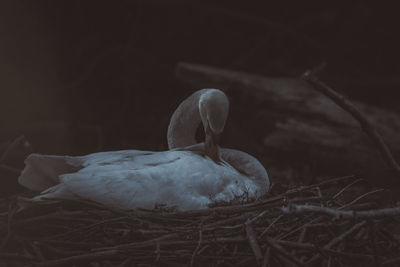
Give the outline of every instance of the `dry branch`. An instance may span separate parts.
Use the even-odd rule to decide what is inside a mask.
[[[338,219],[343,218],[349,219],[350,218],[370,218],[386,216],[396,216],[400,215],[400,207],[382,209],[363,211],[355,211],[353,210],[345,211],[338,209],[334,209],[326,207],[307,205],[290,205],[290,206],[282,208],[282,211],[287,214],[295,214],[316,213],[329,215]]]
[[[247,221],[245,224],[246,234],[249,241],[250,246],[253,252],[255,257],[258,264],[259,265],[261,265],[263,260],[263,258],[261,250],[257,240],[256,234],[255,234],[254,230],[251,225],[251,221]]]
[[[115,256],[118,255],[118,251],[117,251],[109,250],[111,251],[97,252],[68,257],[50,261],[48,261],[37,264],[37,266],[42,267],[62,266],[67,265],[72,266],[79,263],[83,263],[88,262],[95,261],[103,259],[110,259]]]
[[[386,163],[400,176],[400,167],[397,163],[388,147],[381,136],[375,128],[370,121],[356,106],[343,96],[327,85],[321,81],[314,75],[312,71],[308,71],[303,74],[302,78],[306,81],[313,85],[314,88],[330,98],[338,105],[348,112],[359,122],[362,129],[371,139],[377,147]]]
[[[353,226],[348,230],[343,233],[337,237],[333,239],[327,244],[322,248],[326,249],[330,249],[335,246],[339,243],[343,241],[346,237],[359,229],[366,224],[366,221],[361,221],[363,222],[358,223]]]
[[[288,252],[280,245],[271,238],[267,237],[266,236],[266,241],[269,246],[271,246],[271,248],[275,250],[284,257],[293,263],[297,266],[307,266],[303,262],[296,258]]]
[[[201,221],[199,232],[199,239],[198,244],[192,255],[190,266],[193,266],[194,265],[194,261],[195,257],[198,253],[198,252],[200,249],[202,242],[202,237],[203,233],[202,228],[202,223]]]
[[[330,249],[335,246],[342,241],[351,234],[358,230],[367,223],[365,222],[367,221],[363,221],[354,225],[349,229],[344,232],[340,235],[334,238],[329,242],[325,245],[324,244],[323,249],[327,250]],[[314,264],[320,257],[320,255],[318,254],[314,256],[308,261],[308,264]]]

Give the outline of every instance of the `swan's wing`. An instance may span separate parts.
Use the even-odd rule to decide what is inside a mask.
[[[109,157],[105,154],[98,154],[98,158],[90,154],[84,163],[86,167],[73,174],[65,174],[60,177],[63,184],[75,195],[111,206],[130,209],[138,207],[153,208],[155,204],[165,204],[171,206],[179,206],[181,210],[204,208],[214,199],[218,200],[222,199],[228,201],[233,198],[236,194],[240,194],[247,190],[255,191],[256,186],[250,180],[246,179],[230,166],[217,165],[210,159],[189,151],[181,151],[149,152],[131,155],[126,150],[117,155]],[[129,160],[130,156],[134,156],[133,160]]]
[[[244,152],[238,150],[223,148],[221,151],[221,158],[229,164],[239,172],[253,181],[258,187],[261,194],[265,194],[269,189],[270,185],[270,181],[266,170],[263,166],[257,159],[250,155]]]
[[[42,191],[58,184],[59,182],[59,176],[63,174],[76,172],[80,169],[89,165],[104,164],[111,164],[118,162],[130,160],[131,162],[137,156],[145,155],[153,152],[133,150],[126,150],[124,151],[101,152],[79,157],[32,154],[25,159],[25,167],[18,179],[19,184],[33,191]]]
[[[25,160],[25,167],[18,179],[19,184],[31,190],[36,191],[42,191],[46,189],[59,183],[59,175],[66,173],[74,172],[82,168],[80,159],[72,157],[35,154],[30,154]]]

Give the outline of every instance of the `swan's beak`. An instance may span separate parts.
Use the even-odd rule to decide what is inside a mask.
[[[219,135],[214,133],[208,126],[206,129],[206,130],[205,151],[206,155],[212,159],[213,161],[217,163],[221,162],[220,157],[218,142],[219,142]]]

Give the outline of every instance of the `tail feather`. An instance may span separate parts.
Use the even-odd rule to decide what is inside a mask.
[[[40,155],[41,154],[31,154],[25,161],[25,167],[18,179],[19,184],[31,190],[36,191],[42,191],[48,189],[48,188],[58,184],[60,181],[58,176],[62,174],[74,172],[81,169],[79,158],[74,158],[66,156]]]

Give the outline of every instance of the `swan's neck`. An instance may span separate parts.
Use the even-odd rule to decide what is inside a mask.
[[[183,147],[196,144],[197,143],[195,138],[197,129],[201,121],[198,105],[200,97],[207,89],[203,89],[196,92],[189,97],[180,104],[173,114],[168,128],[168,132],[167,137],[169,150],[178,147]]]

